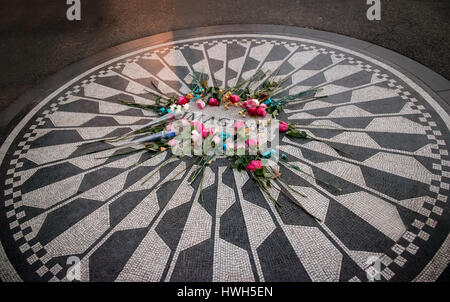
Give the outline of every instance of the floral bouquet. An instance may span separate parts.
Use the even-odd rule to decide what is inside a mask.
[[[277,120],[278,116],[288,102],[316,99],[317,89],[312,89],[277,99],[273,99],[284,80],[276,81],[271,77],[263,81],[255,91],[250,89],[252,83],[261,81],[266,78],[266,74],[259,69],[253,76],[235,86],[224,89],[208,85],[207,77],[192,75],[191,92],[178,98],[165,96],[152,82],[154,88],[165,97],[157,96],[154,103],[149,105],[120,101],[123,105],[156,112],[160,117],[141,127],[122,136],[102,140],[111,143],[120,143],[111,148],[122,148],[134,145],[142,145],[142,148],[125,152],[152,152],[155,156],[163,152],[171,152],[173,157],[194,156],[197,168],[190,178],[190,183],[201,177],[200,188],[203,201],[203,178],[205,167],[218,157],[227,157],[234,169],[246,173],[273,202],[279,211],[280,206],[276,199],[271,195],[269,189],[273,189],[278,191],[313,217],[319,220],[307,211],[293,195],[306,199],[307,196],[290,186],[283,178],[280,171],[280,165],[299,171],[306,177],[315,177],[296,166],[290,164],[285,154],[279,154],[278,145],[279,134],[296,138],[322,141],[299,130],[295,124]],[[236,108],[238,121],[224,125],[214,121],[203,122],[197,115],[208,107],[223,107],[224,111]],[[156,172],[171,160],[168,160],[148,178],[142,181],[146,183]],[[329,183],[316,179],[326,185],[332,187]],[[291,192],[287,194],[281,184]],[[332,146],[338,152],[344,152]],[[113,156],[126,154],[122,152]],[[192,108],[197,110],[193,115]]]

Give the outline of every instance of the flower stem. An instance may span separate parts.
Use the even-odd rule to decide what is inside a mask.
[[[351,156],[351,154],[340,149],[333,146],[327,142],[324,141],[316,138],[310,135],[308,135],[307,138],[311,138],[309,139],[323,143],[327,145],[336,151],[347,155],[350,156]]]
[[[297,166],[295,166],[283,163],[284,162],[280,161],[281,164],[287,168],[291,168],[302,173],[303,174],[308,176],[312,178],[317,181],[321,182],[322,183],[339,191],[342,191],[342,189],[335,186],[312,175],[304,171]]]
[[[274,204],[278,212],[279,211],[280,211],[281,206],[279,203],[270,193],[263,182],[259,179],[251,172],[247,170],[246,170],[250,177],[250,178],[254,180],[258,186],[269,198]]]
[[[277,190],[287,198],[292,201],[292,202],[298,206],[307,214],[313,218],[321,222],[321,219],[320,219],[316,217],[303,207],[297,200],[293,198],[285,192],[279,188],[275,187],[277,186],[272,186],[273,188]]]
[[[173,180],[188,169],[192,168],[196,162],[194,161],[195,162],[185,168],[179,172],[174,176],[168,180],[163,183],[162,183],[155,188],[155,190],[159,188],[165,184]]]
[[[148,177],[140,184],[143,185],[149,180],[162,168],[169,163],[170,163],[170,161],[174,158],[176,157],[172,155],[166,162],[159,166],[159,168],[157,169]]]
[[[284,180],[281,177],[277,178],[286,186],[291,190],[301,196],[305,198],[307,198],[307,195],[304,194],[300,192],[295,189]]]
[[[200,183],[200,193],[201,203],[204,203],[203,185],[204,178],[205,174],[204,171],[205,167],[203,167],[202,170],[202,175]]]
[[[135,153],[141,151],[146,150],[146,148],[141,148],[139,149],[134,149],[129,151],[123,152],[119,152],[119,153],[108,156],[102,157],[98,157],[94,159],[100,160],[98,159],[104,159],[113,157],[118,156],[129,154]]]

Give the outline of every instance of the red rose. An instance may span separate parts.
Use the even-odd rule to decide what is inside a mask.
[[[178,99],[178,105],[184,105],[188,103],[190,101],[184,96],[180,96]]]
[[[259,108],[258,106],[256,113],[257,115],[262,117],[266,117],[266,112],[264,108],[260,106]]]
[[[209,105],[212,106],[219,106],[219,101],[215,98],[210,98],[208,102]]]
[[[257,114],[257,108],[255,107],[251,107],[250,109],[249,107],[247,111],[250,116],[256,116]]]
[[[282,132],[286,132],[288,129],[288,124],[282,121],[281,121],[279,125],[279,131]]]
[[[231,95],[229,99],[232,103],[236,103],[239,102],[240,99],[238,95]]]

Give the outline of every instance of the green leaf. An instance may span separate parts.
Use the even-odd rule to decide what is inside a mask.
[[[290,130],[286,132],[286,136],[287,135],[291,137],[302,138],[306,138],[307,136],[308,135],[304,132],[303,131],[301,132],[297,130]]]
[[[255,176],[261,177],[265,177],[264,174],[263,169],[255,169],[255,171],[253,172]]]
[[[266,178],[271,178],[272,176],[272,174],[268,171],[266,167],[263,167],[262,172],[263,170],[263,176]]]
[[[272,117],[275,118],[276,118],[278,114],[278,110],[277,109],[272,112]]]
[[[298,171],[303,171],[297,166],[293,165],[289,166],[292,167],[294,169]]]

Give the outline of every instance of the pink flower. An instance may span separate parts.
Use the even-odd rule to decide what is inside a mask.
[[[190,101],[184,96],[180,96],[178,99],[177,103],[179,104],[177,105],[184,105],[188,103]]]
[[[179,143],[174,139],[172,139],[168,141],[168,145],[171,147],[173,147],[177,145]]]
[[[175,126],[173,124],[169,124],[166,126],[166,130],[172,132],[176,131],[175,130]]]
[[[204,124],[200,123],[197,123],[196,128],[199,133],[202,133],[204,129]]]
[[[245,102],[241,103],[241,107],[244,109],[246,109],[248,106],[248,102],[247,101],[243,101]]]
[[[193,125],[196,129],[198,133],[202,133],[202,132],[204,128],[204,124],[198,121],[192,121],[191,124],[192,127]]]
[[[259,106],[259,101],[255,99],[249,99],[245,102],[247,102],[247,106],[250,107],[250,108]]]
[[[208,102],[209,105],[212,106],[219,106],[219,101],[215,98],[210,98]]]
[[[257,108],[255,107],[251,107],[247,109],[248,114],[251,116],[256,116],[257,114]]]
[[[234,124],[234,129],[237,130],[244,127],[245,126],[245,122],[241,121],[236,121]]]
[[[206,105],[204,101],[200,100],[199,100],[196,102],[197,108],[201,109],[201,110],[205,108]]]
[[[182,122],[182,126],[185,127],[189,126],[190,124],[190,122],[185,118],[184,118],[180,121]]]
[[[258,141],[257,138],[251,138],[253,139],[248,139],[246,142],[246,144],[250,146],[254,146],[258,145]]]
[[[279,131],[282,132],[286,132],[288,129],[288,124],[285,122],[281,121],[279,125]]]
[[[261,161],[259,160],[253,160],[249,163],[254,166],[255,169],[260,169],[262,168]]]
[[[238,95],[231,95],[229,99],[232,103],[236,103],[239,102],[240,99]]]
[[[258,107],[261,108],[265,108],[263,109],[267,108],[267,105],[263,103]]]
[[[262,167],[261,162],[258,160],[252,160],[246,167],[248,170],[253,171],[256,169],[261,169]]]
[[[191,138],[193,142],[197,145],[200,143],[201,143],[202,139],[201,135],[195,130],[193,130],[192,133]]]
[[[222,141],[220,137],[218,136],[214,136],[213,138],[213,142],[217,145],[221,143]]]
[[[265,109],[260,106],[259,108],[258,106],[256,113],[257,115],[262,117],[266,117],[266,113]]]
[[[210,135],[211,133],[212,135],[212,130],[208,129],[209,128],[205,128],[204,130],[203,128],[202,135],[203,139],[204,139]]]

